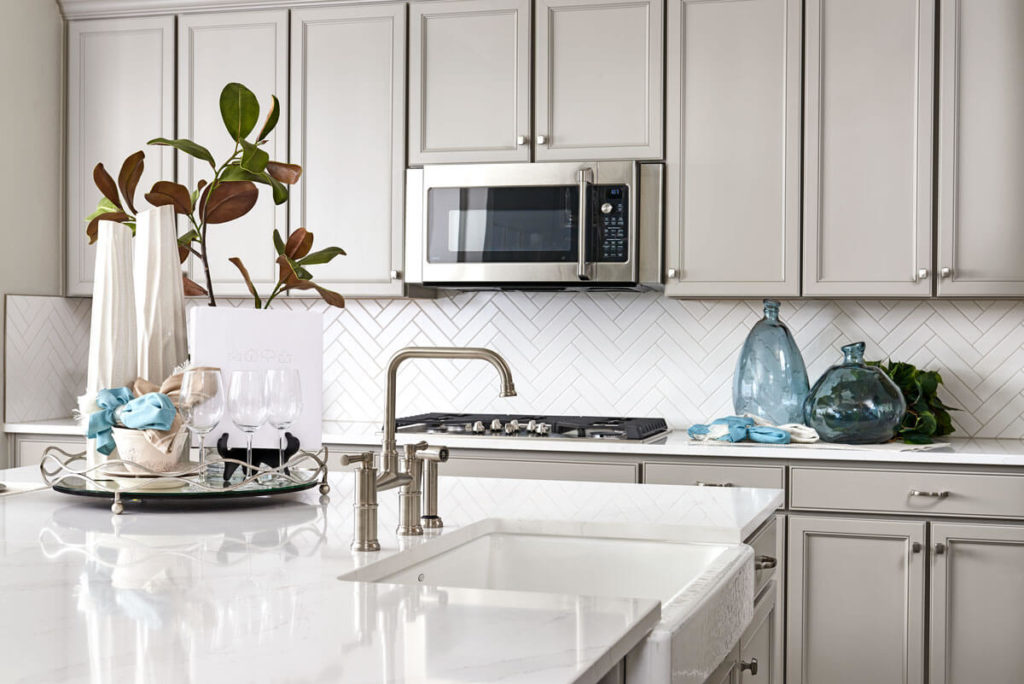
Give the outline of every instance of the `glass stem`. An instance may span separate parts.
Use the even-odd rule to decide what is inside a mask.
[[[284,466],[285,460],[284,451],[285,453],[285,429],[281,428],[279,431],[279,466]]]
[[[254,432],[248,432],[247,434],[248,438],[247,443],[247,467],[249,472],[247,473],[246,478],[252,471],[252,449],[254,434]]]

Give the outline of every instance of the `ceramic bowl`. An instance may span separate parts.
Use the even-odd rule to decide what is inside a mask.
[[[162,473],[180,472],[188,469],[188,448],[189,442],[187,430],[183,429],[175,436],[169,454],[155,447],[147,440],[144,431],[116,427],[112,428],[118,456],[123,461],[129,473],[143,475],[149,472]],[[132,468],[133,463],[143,468]]]

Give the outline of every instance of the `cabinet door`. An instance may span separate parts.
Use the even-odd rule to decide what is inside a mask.
[[[929,681],[933,684],[958,684],[962,682],[1019,682],[1024,671],[1024,614],[1020,611],[1024,602],[1024,527],[944,523],[932,525],[932,554],[930,650]]]
[[[939,105],[938,295],[977,296],[1024,296],[1024,191],[1024,59],[1024,4],[1018,0],[945,0],[941,6],[939,58]]]
[[[786,682],[790,684],[861,684],[865,682],[918,684],[923,682],[925,564],[924,560],[925,522],[824,518],[789,515],[789,530]]]
[[[122,163],[129,154],[142,149],[146,155],[146,167],[136,191],[136,209],[148,208],[143,196],[157,180],[174,180],[174,157],[172,148],[145,145],[149,139],[174,136],[174,64],[175,46],[173,17],[148,17],[143,18],[73,21],[68,23],[68,100],[66,258],[66,289],[68,295],[92,295],[95,249],[88,242],[84,218],[95,210],[101,194],[93,182],[93,169],[100,161],[115,179]]]
[[[781,652],[781,640],[776,630],[777,620],[776,587],[773,582],[755,603],[754,617],[739,642],[739,684],[781,684],[782,680],[777,678],[778,664],[777,659]]]
[[[409,163],[415,165],[428,163],[530,161],[530,75],[531,65],[530,0],[454,0],[449,2],[425,2],[410,4]]]
[[[396,277],[402,260],[403,213],[405,154],[405,55],[406,9],[401,3],[294,10],[291,19],[291,159],[304,168],[303,179],[295,186],[289,204],[291,226],[304,226],[316,235],[316,248],[339,245],[347,254],[312,270],[318,282],[348,295],[377,296],[401,296],[403,283]]]
[[[926,296],[931,295],[932,147],[935,0],[807,0],[806,11],[804,218],[803,294],[838,296]]]
[[[536,141],[535,160],[661,159],[663,154],[663,3],[659,0],[536,0],[535,131],[545,142]]]
[[[237,81],[255,93],[261,104],[260,126],[273,94],[283,103],[278,124],[264,148],[273,160],[287,160],[288,124],[288,12],[283,10],[185,15],[179,17],[178,102],[179,135],[206,146],[219,165],[233,153],[234,144],[222,121],[219,105],[220,93],[226,84]],[[210,268],[216,294],[222,296],[237,295],[248,296],[248,291],[236,268],[227,259],[240,256],[256,286],[265,296],[277,281],[276,253],[271,234],[276,227],[284,237],[287,232],[287,205],[274,206],[269,186],[259,184],[260,196],[257,204],[246,216],[229,223],[208,226],[208,243]],[[207,163],[179,152],[178,163],[179,181],[193,190],[199,179],[211,180],[213,172]],[[201,264],[194,259],[191,268],[193,280],[206,286]]]
[[[666,294],[672,296],[794,296],[800,295],[800,216],[801,38],[802,4],[800,0],[669,0],[667,158],[666,255]]]

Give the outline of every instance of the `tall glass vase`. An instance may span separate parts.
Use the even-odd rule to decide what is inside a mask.
[[[733,406],[737,415],[755,415],[777,425],[803,422],[803,405],[809,389],[809,383],[803,358],[789,330],[779,319],[779,301],[764,299],[764,318],[754,325],[746,339],[737,362],[733,385]]]

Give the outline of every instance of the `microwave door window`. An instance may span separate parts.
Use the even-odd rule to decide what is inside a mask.
[[[524,263],[576,261],[576,219],[578,191],[575,186],[542,186],[535,187],[455,188],[433,188],[428,191],[428,260],[432,263]]]

